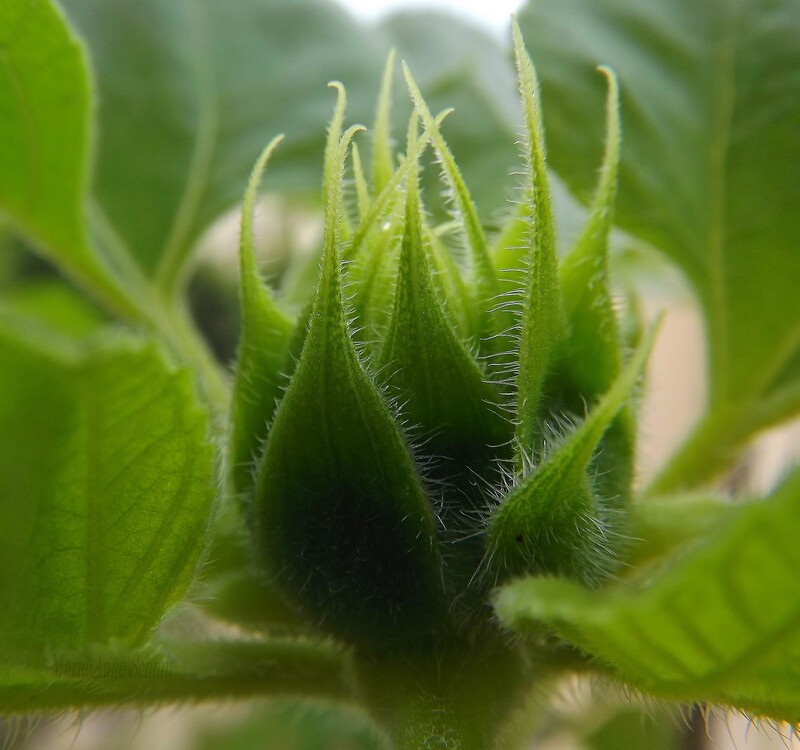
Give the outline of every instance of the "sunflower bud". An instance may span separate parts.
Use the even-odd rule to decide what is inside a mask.
[[[358,210],[351,215],[343,198],[343,178],[356,126],[342,133],[346,104],[341,86],[328,137],[324,178],[325,218],[323,248],[316,290],[297,323],[291,319],[256,277],[249,215],[260,174],[274,144],[262,155],[246,195],[241,248],[243,334],[237,370],[229,460],[233,487],[245,501],[258,565],[297,610],[326,631],[369,652],[432,648],[475,627],[492,627],[486,597],[490,586],[524,572],[562,575],[594,585],[614,568],[623,540],[633,444],[629,401],[652,344],[652,332],[625,363],[607,281],[606,245],[615,189],[618,134],[616,84],[610,73],[607,146],[598,194],[586,229],[560,267],[556,254],[535,73],[515,28],[515,51],[526,127],[524,203],[491,247],[469,192],[440,130],[443,116],[433,117],[407,69],[406,77],[414,107],[403,157],[391,158],[388,129],[388,73],[379,102],[371,185],[357,151],[353,161]],[[429,146],[437,156],[467,252],[462,264],[427,216],[419,186],[419,158]]]

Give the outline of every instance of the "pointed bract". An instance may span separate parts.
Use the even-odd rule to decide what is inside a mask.
[[[332,187],[331,182],[337,169],[336,158],[344,124],[347,100],[345,87],[338,81],[331,81],[327,85],[336,91],[337,96],[334,111],[327,132],[324,160],[323,183],[323,203],[327,201]],[[343,209],[337,219],[340,225],[339,230],[343,239],[350,238],[351,228],[346,214]]]
[[[471,338],[477,329],[477,313],[474,295],[463,277],[450,252],[444,245],[438,234],[425,223],[423,217],[423,241],[430,251],[430,261],[433,280],[441,296],[442,303],[453,321],[466,339]]]
[[[614,73],[606,68],[600,68],[608,83],[606,114],[606,144],[598,185],[588,221],[561,266],[561,282],[568,327],[562,372],[557,373],[566,386],[560,395],[566,409],[573,410],[586,401],[593,402],[612,384],[620,369],[620,334],[609,287],[608,270],[608,244],[616,192],[620,137],[618,84]],[[632,482],[635,435],[635,427],[631,410],[626,407],[621,411],[605,435],[603,449],[598,460],[598,474],[604,496],[619,507],[627,502]]]
[[[343,250],[343,258],[346,262],[357,259],[367,237],[374,231],[380,220],[390,216],[393,208],[398,201],[399,192],[407,176],[411,164],[406,157],[403,162],[392,174],[382,189],[376,195],[370,206],[368,213],[364,217],[360,217],[360,222],[353,235],[351,244]],[[420,151],[418,159],[430,138],[427,128],[422,137],[416,142]],[[435,119],[436,124],[440,125],[453,109],[445,109]]]
[[[346,109],[346,91],[342,83],[338,81],[329,81],[328,86],[336,91],[336,100],[333,113],[327,129],[326,142],[324,156],[322,195],[323,203],[328,200],[337,166],[336,160],[343,129]]]
[[[454,157],[444,139],[438,126],[424,100],[419,89],[408,68],[404,62],[403,67],[407,84],[415,106],[430,136],[441,165],[443,176],[452,193],[452,197],[463,227],[469,250],[476,292],[480,325],[478,332],[481,342],[489,351],[493,350],[494,337],[498,332],[494,326],[494,320],[489,311],[494,307],[499,290],[496,273],[488,249],[488,243],[473,200],[456,164]]]
[[[497,583],[526,572],[567,576],[593,585],[609,573],[615,562],[615,548],[619,546],[619,512],[608,507],[603,497],[596,492],[589,468],[598,444],[614,418],[628,399],[646,363],[657,329],[655,325],[614,383],[587,417],[564,441],[501,500],[491,514],[486,559],[487,572]]]
[[[360,360],[349,333],[342,301],[339,218],[342,208],[341,181],[347,146],[356,128],[346,131],[337,150],[326,209],[323,266],[305,343],[293,380],[280,406],[259,468],[254,523],[257,556],[297,607],[329,631],[368,650],[398,643],[425,647],[446,625],[440,563],[435,542],[434,517],[407,445],[384,398]]]
[[[359,150],[357,144],[353,143],[352,149],[353,172],[357,198],[358,216],[360,221],[364,219],[368,213],[370,205],[370,198],[368,185],[365,176]]]
[[[348,296],[352,315],[357,328],[363,332],[360,340],[370,348],[371,343],[385,331],[392,305],[402,224],[402,208],[405,192],[405,184],[411,169],[420,157],[428,142],[429,137],[427,129],[414,144],[413,152],[409,152],[372,203],[353,234],[352,242],[345,249],[345,258],[348,262]],[[446,110],[437,116],[436,122],[441,123],[452,110]]]
[[[549,185],[546,170],[536,74],[525,49],[518,26],[514,22],[513,27],[515,57],[522,100],[526,135],[526,160],[530,179],[526,187],[526,199],[530,204],[531,219],[520,324],[519,357],[516,381],[517,409],[517,469],[523,470],[525,455],[536,449],[540,430],[540,417],[545,381],[553,365],[565,333]]]
[[[497,391],[484,378],[481,370],[448,318],[431,275],[430,259],[423,239],[416,169],[411,168],[406,193],[405,219],[393,311],[379,361],[391,393],[402,405],[401,412],[404,419],[420,437],[425,437],[425,452],[435,458],[428,468],[429,477],[437,480],[437,493],[443,502],[442,523],[447,531],[458,534],[465,518],[477,528],[479,520],[475,512],[486,505],[484,488],[475,481],[475,476],[491,477],[498,457],[511,439],[509,423],[499,411]],[[408,152],[414,153],[416,118],[412,118]],[[468,581],[480,553],[466,576]]]
[[[616,193],[620,135],[618,104],[618,86],[615,75],[606,68],[602,68],[608,84],[605,152],[598,185],[589,218],[578,239],[561,265],[561,277],[565,312],[569,323],[569,334],[566,344],[570,369],[576,385],[587,398],[592,398],[606,390],[618,373],[620,360],[618,328],[608,284],[608,239],[612,221],[614,201]]]
[[[394,170],[391,140],[391,109],[392,87],[395,65],[396,53],[393,48],[388,54],[380,87],[373,131],[372,166],[372,179],[375,192],[379,193],[386,185]]]
[[[239,254],[240,286],[241,332],[231,405],[231,429],[227,456],[228,478],[231,490],[243,498],[252,490],[255,461],[261,450],[277,405],[287,381],[288,353],[289,343],[294,327],[292,320],[281,310],[261,280],[255,260],[253,234],[253,209],[260,181],[269,159],[284,136],[276,136],[263,151],[252,171],[242,206]]]

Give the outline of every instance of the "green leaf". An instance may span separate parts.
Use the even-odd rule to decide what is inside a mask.
[[[372,109],[374,71],[380,64],[380,55],[348,15],[333,4],[316,0],[277,2],[254,0],[215,3],[203,0],[175,3],[158,0],[64,0],[66,10],[89,45],[99,84],[100,124],[96,187],[98,199],[117,231],[144,270],[168,288],[180,278],[182,265],[200,233],[211,221],[240,199],[242,186],[263,145],[277,132],[288,133],[287,145],[271,170],[270,184],[287,190],[318,191],[319,159],[329,107],[325,83],[333,77],[347,82],[359,117],[363,117]]]
[[[625,133],[621,156],[617,221],[622,227],[654,244],[681,266],[697,292],[705,314],[709,358],[708,417],[654,486],[659,492],[698,484],[727,466],[738,449],[755,430],[789,417],[800,408],[800,297],[796,292],[800,271],[800,194],[795,187],[800,165],[800,76],[800,5],[794,0],[767,3],[751,0],[698,3],[691,0],[646,0],[633,5],[622,0],[533,0],[524,9],[520,21],[541,73],[553,165],[577,193],[587,199],[593,184],[598,140],[587,136],[596,130],[602,110],[602,91],[593,69],[602,62],[618,73],[623,94],[621,115]]]
[[[52,330],[68,336],[83,337],[100,330],[106,325],[107,321],[96,308],[75,290],[60,280],[50,278],[18,283],[3,293],[1,305],[11,314],[30,318]]]
[[[728,514],[736,510],[729,499],[705,493],[697,493],[655,498],[649,497],[638,497],[630,506],[630,533],[632,541],[628,562],[632,565],[631,575],[636,576],[641,574],[639,567],[643,562],[660,559],[679,548],[706,536],[725,522]]]
[[[703,701],[735,706],[753,713],[796,724],[800,719],[800,587],[796,573],[800,560],[795,534],[800,513],[800,471],[795,470],[768,499],[741,508],[709,538],[695,546],[638,588],[619,585],[604,591],[590,592],[565,581],[528,578],[509,585],[500,593],[495,607],[506,624],[521,631],[544,624],[554,628],[561,636],[613,667],[622,680],[650,694],[679,701]]]
[[[341,287],[341,183],[347,146],[357,127],[347,130],[337,151],[326,210],[323,267],[305,341],[294,376],[279,407],[258,470],[253,521],[258,563],[276,580],[297,606],[326,629],[368,648],[391,643],[417,643],[442,626],[444,610],[440,563],[435,545],[434,517],[406,442],[385,399],[359,357],[346,324]]]
[[[0,432],[3,436],[0,454],[0,608],[0,644],[15,658],[36,659],[43,649],[75,649],[112,640],[140,644],[158,623],[166,608],[183,594],[192,577],[203,545],[213,497],[214,468],[205,415],[198,410],[188,374],[171,370],[153,344],[125,338],[62,339],[17,316],[0,315],[0,341],[3,351],[0,379]]]
[[[603,435],[628,399],[647,361],[657,330],[655,325],[613,384],[580,425],[564,438],[562,443],[535,468],[526,465],[526,473],[492,511],[489,525],[485,566],[486,573],[498,583],[526,572],[544,573],[574,578],[594,586],[606,576],[618,562],[620,534],[625,519],[609,500],[598,492],[587,470]]]
[[[268,428],[288,378],[289,348],[295,325],[279,307],[260,278],[255,258],[253,243],[253,211],[259,184],[269,159],[283,137],[277,135],[265,149],[253,169],[245,195],[242,210],[239,256],[241,293],[241,334],[231,406],[230,429],[230,442],[227,459],[232,488],[240,496],[252,490],[255,463],[266,437]]]
[[[93,289],[106,300],[125,306],[124,297],[113,287],[106,270],[87,242],[85,211],[90,135],[90,88],[83,51],[57,10],[46,0],[6,0],[0,8],[0,210],[9,217],[14,228],[26,234],[41,252],[58,264],[74,278]]]

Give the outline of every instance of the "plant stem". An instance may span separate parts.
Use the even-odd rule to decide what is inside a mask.
[[[511,718],[527,691],[528,684],[527,663],[520,651],[498,640],[475,646],[455,646],[437,652],[399,657],[363,657],[356,663],[360,686],[367,705],[378,724],[384,728],[392,740],[394,750],[487,750],[495,746],[498,733]]]
[[[109,221],[99,203],[91,200],[88,208],[89,224],[94,243],[109,277],[107,283],[114,288],[116,297],[125,302],[110,301],[107,296],[100,298],[108,312],[130,323],[138,324],[148,320],[150,311],[147,304],[153,296],[152,286],[136,262],[127,246]],[[98,295],[100,291],[90,280],[80,279],[82,284],[90,294]]]
[[[122,238],[118,235],[98,204],[94,203],[89,207],[92,230],[102,248],[104,260],[115,280],[115,284],[125,298],[129,309],[122,317],[129,322],[144,325],[161,338],[180,361],[194,368],[200,390],[213,412],[216,430],[221,429],[221,417],[227,411],[228,397],[228,386],[223,370],[214,358],[204,340],[191,319],[180,296],[160,292],[154,282],[145,275],[137,264]],[[119,308],[110,311],[120,313]]]
[[[252,698],[272,695],[312,697],[340,701],[352,701],[354,693],[350,684],[347,653],[325,644],[291,641],[271,644],[235,644],[201,643],[178,647],[168,657],[150,661],[117,655],[70,657],[55,665],[52,671],[23,672],[16,678],[3,675],[0,680],[0,714],[51,712],[73,709],[129,706],[138,708],[160,704],[239,698]]]
[[[227,412],[229,396],[229,386],[226,374],[221,366],[216,360],[206,342],[196,327],[185,306],[181,304],[170,307],[167,302],[156,306],[151,321],[152,328],[162,337],[179,360],[194,369],[200,391],[211,409],[215,432],[222,430],[222,421]]]

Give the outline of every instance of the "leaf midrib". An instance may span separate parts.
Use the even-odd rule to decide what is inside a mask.
[[[157,285],[167,291],[171,291],[177,279],[192,236],[192,231],[206,187],[217,145],[219,130],[219,93],[214,79],[213,68],[215,57],[209,35],[207,14],[200,8],[202,0],[184,0],[186,16],[189,21],[190,46],[193,50],[194,64],[199,111],[194,145],[190,159],[186,182],[173,219],[156,272]]]
[[[710,219],[707,238],[708,276],[709,293],[708,297],[709,339],[714,341],[711,357],[712,402],[727,404],[730,397],[730,334],[726,268],[728,168],[736,105],[735,60],[745,0],[736,0],[720,33],[715,55],[718,65],[715,79],[713,112],[715,116],[708,147],[709,181],[709,213]],[[799,326],[789,330],[776,349],[774,356],[759,368],[760,377],[743,393],[736,395],[740,403],[751,402],[752,410],[756,410],[759,401],[763,398],[771,380],[798,349]]]
[[[735,56],[739,23],[742,14],[743,0],[737,0],[720,31],[720,36],[713,53],[716,60],[712,109],[714,120],[708,147],[709,185],[709,219],[707,243],[709,298],[709,339],[714,342],[710,350],[712,387],[711,400],[724,399],[729,387],[730,340],[729,342],[725,255],[727,239],[727,202],[728,162],[736,99],[735,70]]]
[[[80,396],[83,402],[81,425],[83,435],[85,463],[85,509],[86,595],[85,599],[86,615],[86,643],[102,642],[106,640],[108,620],[102,606],[102,573],[108,569],[102,543],[103,533],[102,526],[98,519],[100,506],[98,499],[100,493],[97,488],[99,460],[96,440],[92,437],[98,433],[98,426],[101,422],[100,401],[94,388],[79,388]],[[74,376],[82,381],[88,374],[77,369]]]

